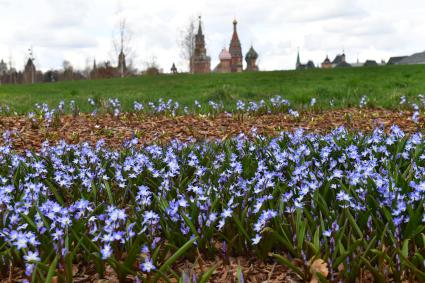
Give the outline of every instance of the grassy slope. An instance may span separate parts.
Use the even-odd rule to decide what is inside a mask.
[[[336,106],[343,107],[357,105],[362,95],[367,95],[373,105],[390,108],[398,105],[400,95],[414,96],[425,91],[425,65],[416,66],[401,66],[321,70],[261,72],[257,73],[189,75],[190,74],[170,75],[164,75],[153,77],[146,76],[134,78],[88,81],[72,81],[46,84],[26,85],[6,85],[0,86],[0,104],[8,104],[20,112],[28,112],[36,102],[46,102],[50,105],[57,105],[63,98],[66,102],[72,99],[82,106],[82,111],[88,111],[87,98],[103,98],[116,97],[120,99],[125,109],[132,109],[133,100],[144,102],[164,98],[171,98],[185,104],[192,104],[195,99],[205,103],[210,100],[229,102],[239,99],[248,100],[258,100],[278,94],[289,100],[294,104],[307,103],[313,97],[317,98],[319,105],[326,107],[330,99],[334,99]]]

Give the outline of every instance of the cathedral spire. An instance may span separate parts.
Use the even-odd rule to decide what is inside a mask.
[[[199,16],[199,20],[198,33],[197,32],[198,36],[202,36],[202,25],[201,16]]]
[[[301,64],[300,59],[299,49],[298,47],[297,54],[296,69],[298,69]]]
[[[240,41],[238,36],[237,29],[237,23],[238,23],[236,19],[234,19],[233,24],[233,33],[229,48],[229,52],[231,53],[232,57],[232,61],[231,66],[232,72],[240,72],[243,70],[242,61],[242,50]]]
[[[238,45],[240,45],[240,43],[237,31],[237,25],[238,23],[236,19],[234,19],[233,24],[233,31],[232,40],[231,44]]]
[[[206,73],[210,72],[210,57],[206,55],[205,38],[203,34],[201,16],[199,16],[199,22],[198,31],[196,35],[195,36],[195,47],[193,51],[193,55],[191,56],[190,65],[190,69],[191,73]]]

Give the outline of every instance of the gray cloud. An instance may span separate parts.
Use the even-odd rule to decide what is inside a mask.
[[[329,33],[333,34],[335,33],[342,34],[346,36],[360,36],[383,35],[387,35],[395,32],[395,27],[393,26],[394,20],[390,19],[382,18],[363,18],[365,19],[353,20],[345,20],[347,19],[336,21],[336,20],[329,22],[325,23],[323,27],[323,31]]]
[[[367,11],[356,3],[356,1],[346,0],[341,0],[337,1],[329,0],[318,1],[310,0],[298,0],[300,1],[295,1],[287,8],[291,9],[287,19],[293,22],[312,22],[335,19],[346,18],[359,18],[364,17],[368,15]]]
[[[37,47],[56,49],[71,49],[92,48],[96,48],[98,45],[96,39],[86,34],[81,31],[73,29],[65,29],[59,32],[58,30],[47,32],[36,31],[29,33],[21,30],[16,32],[13,38],[16,43],[21,44],[30,44]]]

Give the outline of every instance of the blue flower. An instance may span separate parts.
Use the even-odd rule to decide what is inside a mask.
[[[100,250],[103,261],[104,260],[108,259],[112,254],[112,249],[110,245],[109,244],[105,244],[101,250]]]
[[[41,260],[39,256],[39,253],[37,251],[31,252],[33,251],[28,251],[27,255],[24,256],[24,259],[28,262],[39,262]]]
[[[143,263],[140,265],[140,269],[144,272],[149,273],[153,270],[156,270],[156,268],[152,261],[152,259],[148,258],[146,258],[144,263]]]
[[[253,245],[257,245],[261,240],[262,239],[261,235],[257,234],[256,235],[255,237],[251,239],[253,244]]]

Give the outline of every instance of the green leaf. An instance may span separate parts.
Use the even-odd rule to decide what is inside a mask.
[[[407,239],[403,241],[402,251],[402,255],[407,258],[408,256],[408,251],[410,239]]]
[[[143,238],[141,237],[137,237],[134,241],[127,255],[127,257],[124,262],[124,266],[131,269],[135,262],[137,258],[137,256],[140,252],[140,245],[143,240]]]
[[[244,236],[248,241],[249,242],[251,242],[251,240],[248,234],[240,221],[236,215],[235,216],[234,214],[233,219],[238,229]]]
[[[65,255],[65,260],[64,258],[65,264],[65,268],[66,280],[68,283],[72,283],[72,255],[73,254],[69,253]],[[67,234],[65,238],[65,248],[69,250],[69,235]]]
[[[83,238],[82,238],[78,240],[77,244],[65,257],[65,261],[67,278],[66,279],[68,283],[71,283],[73,280],[73,276],[72,269],[73,259],[75,256],[77,252],[77,251],[81,244],[83,240]],[[69,237],[67,234],[66,241],[67,242],[69,242]],[[69,243],[68,246],[67,248],[69,248]]]
[[[402,264],[403,264],[409,267],[411,271],[413,271],[417,277],[418,276],[422,280],[425,280],[425,272],[422,271],[412,264],[408,259],[408,258],[403,255],[403,252],[398,249],[397,248],[397,253],[400,255]]]
[[[376,234],[369,242],[368,245],[366,241],[365,239],[364,241],[367,246],[364,252],[365,256],[367,254],[372,247],[376,242],[377,238]]]
[[[114,204],[114,199],[112,193],[111,188],[108,182],[104,182],[105,188],[107,193],[108,199],[110,204]]]
[[[316,229],[315,233],[313,237],[313,245],[315,250],[315,254],[319,253],[320,251],[320,229],[319,225]]]
[[[267,228],[263,229],[263,232],[271,232],[273,236],[276,239],[290,252],[292,256],[296,256],[296,252],[293,245],[287,238],[285,234],[283,232],[283,236],[276,232],[276,231],[269,227],[265,227]]]
[[[60,203],[63,207],[65,203],[64,202],[61,196],[58,192],[55,185],[51,182],[49,180],[45,180],[46,183],[51,191],[54,195],[58,203]]]
[[[302,249],[302,245],[303,245],[305,239],[305,235],[307,223],[303,222],[302,219],[302,211],[299,209],[297,209],[296,214],[296,231],[297,245],[298,253],[300,254]]]
[[[164,275],[165,273],[174,262],[179,258],[184,255],[187,250],[192,247],[193,243],[197,240],[197,236],[187,242],[175,252],[172,256],[168,258],[164,264],[158,269],[158,272],[155,278],[154,277],[154,282],[158,282],[158,281],[161,276],[165,278]]]
[[[204,273],[202,275],[198,282],[199,283],[207,283],[209,279],[212,275],[216,269],[217,268],[217,264],[215,265],[214,265]]]
[[[345,210],[347,214],[350,224],[353,226],[356,231],[359,237],[363,238],[363,234],[356,221],[348,209],[346,210]]]
[[[26,215],[22,213],[21,214],[22,218],[28,223],[26,224],[29,224],[32,228],[33,229],[36,231],[37,231],[37,227],[35,223]]]
[[[46,226],[47,230],[50,230],[50,225],[49,223],[42,212],[41,212],[39,207],[37,206],[35,207],[37,212],[41,219],[44,225]]]
[[[334,260],[333,264],[333,268],[337,268],[341,262],[342,263],[348,256],[352,255],[352,254],[362,242],[362,240],[360,239],[354,242],[349,246],[347,252],[343,247],[341,242],[340,244],[342,248],[341,247],[341,251],[342,251],[340,256]]]
[[[60,255],[58,254],[57,254],[53,261],[50,265],[46,279],[46,282],[49,283],[51,282],[56,270]]]
[[[192,233],[198,238],[199,238],[199,235],[196,229],[196,228],[193,223],[184,213],[180,213],[180,214],[186,223],[189,227]]]
[[[292,270],[296,273],[303,278],[306,276],[303,271],[296,266],[286,258],[278,254],[271,253],[270,256],[274,257],[277,261],[283,265],[284,265]]]
[[[240,264],[239,266],[238,264],[236,274],[237,278],[237,282],[239,283],[243,283],[244,282],[244,278]]]

